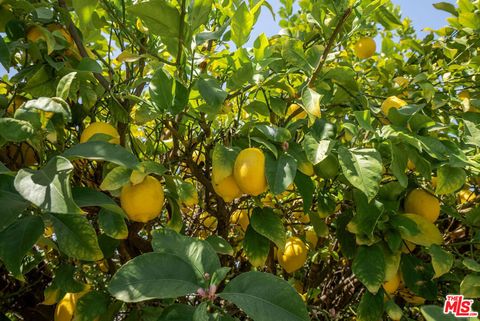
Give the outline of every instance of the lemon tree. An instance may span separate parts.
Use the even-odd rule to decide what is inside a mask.
[[[480,311],[480,151],[480,58],[478,51],[480,28],[480,1],[438,2],[433,6],[449,15],[444,27],[417,35],[410,21],[390,0],[282,1],[277,13],[269,1],[165,0],[132,1],[54,0],[20,1],[0,0],[0,63],[7,72],[0,75],[0,319],[13,321],[210,320],[300,321],[315,320],[443,320],[439,313],[447,294],[461,294],[474,301],[473,310]],[[281,31],[270,37],[261,31],[263,14],[274,15]]]

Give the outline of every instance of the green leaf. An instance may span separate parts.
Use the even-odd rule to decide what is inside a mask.
[[[212,247],[216,252],[220,254],[233,256],[234,255],[234,251],[231,245],[223,238],[219,236],[215,235],[211,235],[204,241],[207,241]]]
[[[347,226],[349,231],[355,234],[362,234],[368,238],[373,238],[373,233],[384,211],[383,204],[375,200],[369,202],[364,194],[358,190],[354,190],[354,201],[356,208],[356,212],[353,218]]]
[[[318,164],[326,158],[329,154],[333,146],[333,142],[330,140],[322,140],[318,141],[312,136],[307,134],[304,139],[303,143],[303,147],[307,156],[307,159],[314,165]]]
[[[308,212],[310,209],[313,201],[313,197],[315,189],[315,187],[310,177],[298,171],[297,172],[294,182],[297,189],[303,200],[303,208],[304,212]]]
[[[0,198],[1,210],[0,231],[4,230],[7,227],[14,222],[23,211],[28,207],[29,203],[22,198],[14,188],[14,178],[10,176],[0,175]]]
[[[169,306],[164,309],[158,321],[193,321],[193,316],[195,309],[195,307],[189,305],[183,304],[177,304],[177,303]]]
[[[289,185],[293,183],[296,174],[297,168],[297,164],[295,159],[291,156],[283,152],[277,160],[269,154],[266,155],[265,173],[268,183],[270,190],[273,194],[277,195],[281,193],[287,189]]]
[[[400,144],[390,143],[391,150],[391,154],[392,160],[390,168],[395,176],[398,180],[402,187],[407,187],[408,183],[408,178],[405,172],[406,167],[407,169],[408,158],[407,154]]]
[[[435,279],[449,272],[453,265],[454,261],[454,257],[451,253],[446,251],[442,249],[439,245],[433,244],[429,249],[429,253],[432,259],[432,265],[435,272]]]
[[[466,267],[470,270],[476,272],[480,272],[480,263],[474,260],[469,258],[465,258],[462,263]]]
[[[98,221],[99,227],[103,230],[105,234],[115,239],[126,239],[128,236],[128,229],[123,216],[117,213],[102,209],[98,214]]]
[[[192,31],[196,30],[200,26],[208,21],[208,18],[212,8],[213,2],[212,0],[192,0],[192,7],[189,13],[190,24]]]
[[[100,185],[100,189],[103,190],[110,191],[119,189],[128,183],[129,183],[132,170],[121,166],[112,169],[105,177]]]
[[[357,314],[357,321],[377,321],[382,319],[383,311],[384,310],[383,303],[383,291],[377,292],[379,293],[373,294],[369,292],[365,292],[359,304]]]
[[[394,216],[391,220],[392,225],[400,232],[402,239],[412,242],[412,243],[424,246],[430,246],[434,244],[440,245],[443,241],[443,238],[440,232],[436,226],[432,223],[427,220],[423,217],[419,215],[413,214],[403,214]]]
[[[218,183],[228,176],[232,175],[234,167],[235,160],[240,149],[227,147],[217,144],[214,148],[212,156],[212,178],[214,183]]]
[[[89,141],[85,143],[75,145],[63,153],[63,156],[70,158],[83,158],[93,160],[97,160],[108,161],[115,164],[129,168],[136,168],[138,165],[138,161],[135,156],[124,148],[116,144],[112,144],[104,141]]]
[[[312,89],[308,87],[306,87],[302,92],[302,100],[304,107],[308,114],[315,117],[320,117],[321,115],[320,103],[323,97],[323,96],[318,93]]]
[[[158,109],[162,111],[171,109],[173,104],[173,96],[172,92],[173,80],[169,76],[164,70],[160,68],[154,74],[150,82],[149,87],[149,91],[152,102]]]
[[[422,314],[425,319],[425,321],[456,321],[461,320],[452,314],[445,314],[443,311],[442,307],[433,305],[425,305],[419,308]]]
[[[144,254],[134,258],[122,266],[115,274],[112,278],[108,286],[108,290],[112,296],[121,301],[126,302],[138,302],[153,299],[160,299],[175,298],[196,292],[200,287],[197,282],[197,278],[193,267],[178,256],[174,254],[153,252]]]
[[[71,90],[72,84],[75,80],[77,73],[78,72],[72,72],[62,77],[57,86],[57,91],[56,96],[57,96],[65,100],[70,96],[70,92]]]
[[[474,145],[475,146],[480,147],[480,126],[476,125],[472,122],[465,119],[463,120],[465,127],[465,142],[468,144]]]
[[[27,121],[10,118],[0,118],[0,138],[4,138],[7,141],[17,142],[21,142],[26,140],[30,138],[34,135],[35,131],[32,125]]]
[[[361,246],[358,248],[352,264],[352,271],[371,293],[375,294],[381,287],[385,277],[385,258],[382,249],[377,245],[370,246]]]
[[[273,125],[267,125],[263,124],[261,125],[257,125],[255,128],[258,130],[270,140],[274,142],[284,142],[290,140],[292,136],[291,135],[290,131],[284,128]]]
[[[83,57],[79,63],[76,68],[76,70],[81,71],[97,73],[101,74],[102,72],[102,68],[99,63],[95,61],[95,60],[88,57]]]
[[[213,285],[218,285],[225,279],[227,275],[231,270],[231,268],[229,267],[222,267],[215,271],[211,278],[210,284]]]
[[[32,109],[39,110],[52,113],[61,114],[66,121],[71,121],[72,114],[71,113],[70,106],[66,103],[64,99],[57,97],[41,97],[37,99],[28,100],[23,106],[22,109],[28,110]]]
[[[95,320],[107,311],[108,306],[110,302],[109,296],[103,293],[96,291],[91,291],[81,296],[81,297],[77,302],[75,309],[75,321],[88,321]]]
[[[248,259],[251,264],[256,267],[264,266],[270,250],[270,243],[269,239],[256,232],[250,223],[247,228],[243,242],[243,248]]]
[[[211,320],[210,316],[208,312],[208,306],[209,306],[208,302],[203,301],[196,309],[193,315],[193,321],[209,321]]]
[[[480,298],[480,274],[468,274],[463,280],[460,285],[460,294],[461,294],[468,298]]]
[[[153,174],[155,174],[159,176],[162,176],[167,170],[163,165],[157,162],[153,161],[142,161],[139,165],[138,167],[142,169],[146,175]]]
[[[8,270],[16,277],[23,279],[20,268],[22,263],[22,259],[35,243],[42,234],[44,229],[44,225],[42,219],[37,216],[28,216],[18,220],[0,233],[0,257]]]
[[[223,292],[219,294],[220,297],[233,303],[243,310],[252,320],[271,321],[281,320],[284,321],[305,321],[310,320],[308,314],[305,304],[292,286],[287,282],[269,273],[253,272],[248,272],[239,275],[227,284]]]
[[[79,207],[83,207],[98,206],[115,213],[122,217],[126,217],[126,216],[123,210],[115,201],[111,199],[108,195],[94,189],[85,187],[74,187],[72,191],[73,198]]]
[[[303,47],[303,42],[297,40],[289,39],[282,42],[281,54],[287,64],[291,65],[295,68],[299,68],[309,73],[314,69],[308,60]]]
[[[447,165],[437,168],[437,184],[436,188],[435,193],[441,195],[446,194],[450,194],[461,188],[465,183],[467,176],[465,170],[462,168],[455,167],[451,167]]]
[[[81,27],[82,31],[86,32],[87,28],[90,27],[90,23],[92,19],[92,17],[95,13],[96,5],[97,7],[98,2],[94,0],[72,0],[72,4],[79,19],[80,29]]]
[[[153,232],[153,236],[152,245],[155,252],[174,254],[189,264],[193,268],[199,279],[203,279],[204,274],[208,272],[211,276],[220,266],[220,262],[214,248],[206,241],[181,235],[170,229],[160,229]]]
[[[103,258],[103,255],[98,243],[97,237],[94,229],[85,216],[77,214],[53,214],[48,216],[51,218],[57,239],[58,245],[61,251],[72,258],[88,261],[97,261]]]
[[[0,34],[0,64],[3,65],[7,72],[9,71],[10,65],[10,53],[9,49],[4,40],[2,36]]]
[[[70,177],[73,170],[73,166],[66,158],[59,156],[54,156],[42,170],[21,169],[17,174],[14,183],[16,189],[22,197],[34,204],[44,211],[52,213],[63,213],[82,214],[83,212],[75,203],[73,199],[70,184]]]
[[[458,13],[454,5],[450,3],[446,2],[440,2],[438,3],[434,3],[432,4],[436,9],[444,11],[450,13],[455,16],[458,16]]]
[[[63,290],[67,292],[77,293],[83,291],[85,288],[85,284],[80,282],[75,279],[75,267],[72,265],[60,264],[55,271],[55,275],[54,279],[52,283],[54,285],[59,289]]]
[[[362,111],[354,111],[355,118],[356,118],[360,126],[361,127],[366,130],[371,131],[375,131],[373,127],[372,128],[373,119],[369,110],[364,110]]]
[[[170,3],[163,0],[149,0],[151,1],[141,2],[127,8],[127,9],[132,15],[140,18],[152,34],[168,38],[177,38],[179,33],[180,14],[177,8],[176,8]]]
[[[437,285],[435,280],[432,280],[434,273],[432,265],[424,262],[420,259],[412,255],[402,255],[400,267],[404,282],[406,287],[416,294],[428,300],[435,300],[437,297]]]
[[[374,149],[353,149],[349,150],[341,145],[338,150],[339,160],[343,173],[348,181],[355,187],[364,193],[367,197],[369,202],[373,199],[379,190],[379,186],[382,176],[382,160],[379,152]]]
[[[227,92],[223,90],[215,79],[206,79],[200,78],[197,83],[198,88],[201,95],[208,105],[209,105],[213,108],[218,112],[219,111],[227,96]]]
[[[254,24],[254,16],[249,10],[245,2],[242,2],[238,8],[236,9],[231,22],[231,40],[236,44],[237,48],[239,48],[248,41],[252,28]]]
[[[274,213],[273,209],[269,208],[263,208],[255,207],[253,211],[252,215],[250,219],[250,224],[255,231],[261,235],[272,241],[279,248],[284,248],[286,241],[286,232],[280,217]]]

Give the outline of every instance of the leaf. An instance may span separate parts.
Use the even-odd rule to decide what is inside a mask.
[[[227,275],[231,270],[231,268],[229,267],[222,267],[215,271],[211,278],[210,284],[213,285],[218,285],[225,279]]]
[[[0,34],[0,64],[5,68],[7,72],[9,72],[10,64],[10,53],[9,49],[4,40],[2,36]]]
[[[48,216],[52,221],[59,248],[62,252],[71,257],[76,259],[88,261],[97,261],[103,258],[103,255],[98,243],[97,237],[94,229],[85,216],[77,214],[52,214]]]
[[[208,302],[203,301],[196,309],[193,315],[193,321],[208,321],[210,320],[210,316],[208,312]]]
[[[179,31],[180,14],[177,8],[163,0],[149,0],[151,1],[141,2],[127,8],[127,9],[132,15],[140,18],[144,23],[150,32],[161,37],[174,38],[178,37]]]
[[[452,314],[445,314],[443,311],[442,307],[438,306],[430,305],[425,305],[419,308],[422,314],[425,319],[425,321],[456,321],[461,320]]]
[[[94,0],[73,0],[72,3],[74,9],[79,19],[80,28],[85,32],[90,25],[91,19],[92,21],[92,17],[95,13],[96,6],[98,2]]]
[[[274,275],[267,273],[256,272],[255,271],[241,274],[228,283],[223,292],[219,294],[220,297],[233,303],[244,311],[252,319],[258,321],[305,321],[310,320],[308,314],[306,307],[300,296],[290,284]]]
[[[242,2],[238,8],[236,9],[231,21],[231,40],[236,44],[237,48],[239,48],[248,41],[252,28],[254,24],[254,16],[249,10],[245,2]]]
[[[304,212],[308,212],[310,209],[313,201],[313,197],[315,189],[315,187],[310,177],[298,171],[297,172],[294,182],[297,189],[303,200],[303,208]]]
[[[320,117],[321,115],[320,103],[323,97],[323,96],[318,93],[312,89],[308,87],[307,87],[303,89],[302,94],[302,101],[306,111],[311,115],[315,117]]]
[[[112,296],[121,301],[126,302],[138,302],[153,299],[160,299],[175,298],[193,293],[200,287],[197,283],[196,275],[193,267],[178,256],[170,253],[163,253],[153,252],[141,255],[129,261],[120,268],[115,274],[108,285],[108,290]]]
[[[123,216],[117,213],[102,209],[98,214],[98,221],[99,227],[103,230],[105,234],[115,239],[126,239],[128,236],[128,229]]]
[[[124,148],[116,144],[112,144],[104,141],[88,141],[88,142],[72,146],[72,147],[64,152],[62,155],[68,158],[83,158],[93,160],[100,160],[109,162],[132,169],[138,166],[138,161],[135,156]]]
[[[88,321],[95,320],[107,311],[108,306],[110,302],[109,296],[103,293],[96,291],[91,291],[81,296],[78,300],[75,309],[75,321]]]
[[[379,190],[379,186],[382,176],[382,160],[379,152],[374,149],[353,149],[349,150],[341,145],[338,150],[339,160],[345,178],[355,187],[364,193],[367,197],[369,202],[373,199]]]
[[[21,196],[46,212],[55,213],[62,213],[81,214],[84,212],[74,203],[70,185],[70,177],[73,170],[73,166],[66,158],[59,156],[54,156],[42,170],[21,169],[17,174],[14,183],[15,188]]]
[[[326,158],[329,154],[333,146],[333,142],[330,140],[322,140],[318,141],[312,136],[307,134],[304,139],[303,143],[303,147],[307,156],[307,159],[314,165],[318,164]]]
[[[474,260],[469,258],[465,258],[462,263],[466,267],[470,270],[476,272],[480,272],[480,263]]]
[[[23,106],[22,109],[29,110],[34,109],[39,110],[50,113],[61,114],[66,121],[71,121],[72,114],[71,113],[70,107],[65,101],[65,100],[59,97],[41,97],[37,99],[28,100]]]
[[[193,0],[192,3],[193,4],[189,14],[190,20],[190,24],[192,31],[196,30],[199,27],[207,22],[210,13],[212,8],[213,2],[212,0]]]
[[[285,248],[286,238],[286,232],[284,227],[282,221],[279,216],[274,213],[273,209],[269,208],[263,208],[255,207],[253,211],[252,215],[250,219],[250,223],[252,227],[256,232],[270,240],[279,248]]]
[[[214,183],[219,183],[225,178],[232,175],[234,167],[235,160],[240,149],[227,147],[217,144],[214,148],[212,156],[212,178]]]
[[[455,7],[453,4],[446,2],[440,2],[438,3],[434,3],[432,4],[436,9],[444,11],[450,13],[455,16],[458,16],[458,12],[457,12]]]
[[[161,229],[154,231],[153,236],[152,245],[155,252],[174,254],[192,266],[199,279],[203,279],[205,273],[209,273],[211,276],[220,266],[220,262],[214,248],[206,241],[181,235],[170,229]]]
[[[158,321],[193,321],[193,316],[195,309],[195,307],[188,305],[175,303],[165,308],[162,312]]]
[[[393,226],[400,232],[402,239],[406,240],[415,244],[425,246],[430,246],[434,244],[440,245],[443,241],[443,237],[437,227],[432,223],[427,220],[423,217],[419,215],[413,214],[401,214],[393,217],[391,221]]]
[[[405,151],[400,144],[390,143],[391,150],[391,154],[392,160],[390,167],[392,172],[398,180],[402,187],[408,187],[408,178],[405,172],[407,166],[408,160],[408,156]]]
[[[446,194],[450,194],[461,188],[465,183],[467,176],[464,168],[452,167],[446,165],[437,169],[437,184],[436,188],[435,193],[441,195]]]
[[[435,300],[437,297],[437,287],[436,280],[432,280],[434,273],[432,265],[424,262],[420,259],[412,255],[403,255],[401,261],[400,267],[404,282],[406,287],[416,294],[428,300]]]
[[[293,182],[296,174],[297,168],[297,164],[295,159],[289,154],[284,153],[276,160],[269,154],[266,155],[265,173],[268,183],[270,190],[273,194],[277,195],[285,191]]]
[[[21,268],[22,259],[35,243],[42,234],[44,229],[44,225],[42,219],[37,216],[28,216],[18,220],[0,233],[0,257],[8,270],[16,277],[22,279],[20,266]]]
[[[129,183],[132,170],[124,167],[120,166],[112,169],[105,177],[100,185],[100,189],[103,190],[110,191],[119,189],[128,183]]]
[[[474,145],[475,146],[480,147],[480,127],[476,125],[472,122],[465,119],[463,120],[465,127],[465,142],[468,144]]]
[[[72,72],[62,77],[57,86],[57,91],[56,96],[57,96],[65,100],[70,96],[70,91],[72,84],[75,79],[77,72]]]
[[[149,91],[153,105],[162,111],[168,110],[172,108],[173,102],[173,96],[172,91],[173,81],[164,70],[160,68],[154,74],[150,82],[149,87]]]
[[[75,279],[75,267],[72,265],[60,264],[55,271],[55,276],[53,280],[52,285],[56,286],[57,288],[65,291],[66,292],[71,292],[75,293],[83,291],[85,288],[85,284],[80,282]]]
[[[451,253],[444,250],[439,246],[434,243],[429,249],[429,253],[432,259],[432,265],[435,272],[435,279],[449,272],[453,265],[454,261],[454,257]]]
[[[369,202],[364,194],[358,190],[354,190],[353,194],[354,196],[354,201],[356,208],[356,212],[353,218],[347,226],[349,231],[355,234],[362,234],[369,238],[373,238],[373,233],[381,217],[384,212],[383,204],[376,200]]]
[[[26,140],[30,138],[34,135],[35,131],[32,125],[27,121],[10,118],[0,118],[0,138],[4,138],[7,141],[17,142],[21,142]]]
[[[115,213],[122,217],[126,217],[126,215],[121,207],[117,205],[118,204],[107,195],[91,188],[83,187],[74,187],[72,191],[73,198],[79,207],[83,207],[98,206]]]
[[[0,198],[1,210],[0,231],[4,230],[7,227],[14,222],[23,211],[28,207],[29,203],[20,196],[14,187],[14,178],[10,176],[0,175]]]
[[[214,108],[218,113],[227,96],[227,92],[222,89],[215,79],[206,79],[200,78],[197,83],[198,88],[200,93],[202,97],[206,102],[209,105]]]
[[[373,127],[372,128],[373,119],[370,110],[364,110],[362,111],[354,111],[354,115],[358,122],[360,126],[361,127],[366,130],[371,131],[375,131]]]
[[[480,275],[478,274],[468,274],[463,280],[460,285],[460,293],[466,297],[469,298],[480,298]]]
[[[273,125],[267,125],[263,124],[261,125],[257,125],[255,128],[258,130],[270,140],[274,142],[283,142],[288,141],[292,138],[290,131],[287,129]]]
[[[216,252],[220,254],[233,256],[234,255],[234,251],[231,245],[223,238],[219,236],[215,235],[211,235],[204,241],[207,241],[212,247]]]
[[[76,70],[81,71],[96,73],[101,74],[102,72],[102,68],[94,59],[87,57],[83,57],[80,61],[76,68]]]
[[[369,292],[365,292],[360,302],[358,307],[357,318],[358,321],[377,321],[382,319],[383,312],[384,308],[383,303],[383,291],[373,294]]]
[[[167,170],[163,165],[157,162],[153,161],[142,161],[138,167],[142,169],[146,175],[153,174],[155,174],[159,176],[162,176]]]
[[[382,285],[385,277],[385,258],[382,249],[377,245],[373,245],[371,246],[361,246],[358,248],[352,264],[352,271],[360,281],[371,293],[376,294]]]
[[[264,265],[268,256],[270,249],[270,242],[267,238],[256,232],[250,223],[247,228],[243,242],[243,248],[248,259],[251,264],[255,267],[259,267]]]

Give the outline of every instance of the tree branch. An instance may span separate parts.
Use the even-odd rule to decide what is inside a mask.
[[[340,32],[343,26],[350,15],[352,11],[352,7],[348,7],[345,11],[339,21],[329,40],[321,58],[310,79],[307,84],[307,87],[312,87],[322,68],[326,60],[328,55],[333,47],[335,40],[335,39]]]

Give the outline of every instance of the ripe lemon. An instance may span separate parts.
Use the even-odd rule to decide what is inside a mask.
[[[307,161],[303,161],[298,164],[298,170],[304,174],[308,176],[313,176],[315,172],[314,171],[314,167],[312,163],[310,161],[306,160]]]
[[[430,222],[434,222],[438,219],[440,212],[440,202],[435,196],[420,188],[416,188],[410,192],[407,196],[405,200],[404,208],[406,213],[411,213],[419,215],[424,217]]]
[[[108,135],[112,137],[108,142],[115,144],[120,144],[120,136],[116,128],[111,125],[107,123],[101,122],[95,122],[90,124],[87,128],[85,128],[81,135],[80,143],[84,143],[88,141],[96,134],[103,134]]]
[[[8,106],[6,112],[7,110],[7,114],[12,115],[16,112],[15,111],[27,100],[24,97],[20,96],[16,95],[18,96],[15,96]]]
[[[246,231],[249,224],[249,218],[248,211],[244,209],[240,210],[237,210],[233,212],[230,218],[230,223],[235,225],[239,224],[244,233]]]
[[[301,119],[305,119],[307,117],[307,113],[302,107],[297,104],[291,104],[288,108],[287,110],[286,117],[290,117],[290,115],[291,115],[299,109],[301,109],[301,112],[300,112],[291,119],[294,121]]]
[[[26,39],[30,42],[36,42],[40,40],[41,39],[45,41],[46,39],[44,32],[41,27],[37,26],[32,26],[27,30]]]
[[[218,221],[216,217],[212,216],[208,213],[207,212],[203,212],[199,217],[200,224],[201,223],[205,228],[198,231],[198,235],[199,237],[204,239],[208,237],[210,235],[216,230],[218,225]]]
[[[457,196],[458,200],[459,203],[462,204],[464,203],[473,201],[476,197],[476,194],[472,191],[467,188],[465,188],[460,191]]]
[[[462,91],[458,94],[458,98],[462,100],[468,99],[467,100],[471,98],[470,94],[468,90],[464,90]]]
[[[280,265],[289,273],[291,273],[299,269],[303,266],[306,261],[307,257],[307,248],[303,241],[297,237],[290,237],[287,241],[284,249],[278,249],[277,258]]]
[[[234,165],[234,177],[238,186],[242,192],[254,196],[256,196],[264,192],[267,188],[267,183],[265,175],[265,156],[261,150],[257,148],[248,148],[241,151],[236,158]]]
[[[398,273],[396,273],[391,279],[384,282],[383,285],[384,290],[389,294],[392,294],[396,292],[400,284],[400,277]]]
[[[384,116],[388,116],[388,113],[391,108],[399,109],[404,106],[408,103],[401,99],[396,96],[391,96],[387,98],[386,98],[382,104],[381,107],[382,112],[386,115]]]
[[[233,175],[231,175],[216,183],[215,182],[211,182],[213,183],[213,187],[216,193],[226,202],[230,202],[239,197],[243,194],[242,193],[235,180]]]
[[[335,156],[331,154],[319,163],[314,166],[314,169],[317,176],[326,179],[332,179],[336,177],[338,173],[339,169],[339,165],[337,160]]]
[[[365,59],[369,58],[375,54],[376,49],[376,45],[375,40],[369,37],[363,37],[365,38],[361,38],[355,45],[354,48],[354,52],[357,57],[361,59]]]
[[[405,87],[409,84],[409,80],[406,78],[402,76],[398,76],[400,77],[397,77],[393,79],[396,84],[400,87]]]
[[[305,238],[307,243],[310,244],[313,249],[315,249],[318,242],[318,237],[316,233],[313,229],[307,229],[305,232]]]
[[[75,312],[76,304],[78,299],[78,295],[75,293],[67,293],[57,305],[55,310],[54,321],[69,321],[73,320],[74,312]]]
[[[164,194],[162,185],[157,179],[151,176],[146,176],[142,183],[134,185],[130,182],[123,186],[120,199],[122,208],[126,213],[130,220],[138,222],[143,222],[145,223],[155,218],[160,214],[163,207],[164,199]]]
[[[0,152],[0,161],[6,164],[14,164],[18,168],[26,166],[33,166],[38,164],[37,157],[35,150],[27,143],[24,142],[19,145],[15,144],[11,144],[4,147]]]
[[[409,159],[408,158],[407,167],[410,171],[415,171],[416,169],[416,167],[414,163]]]

